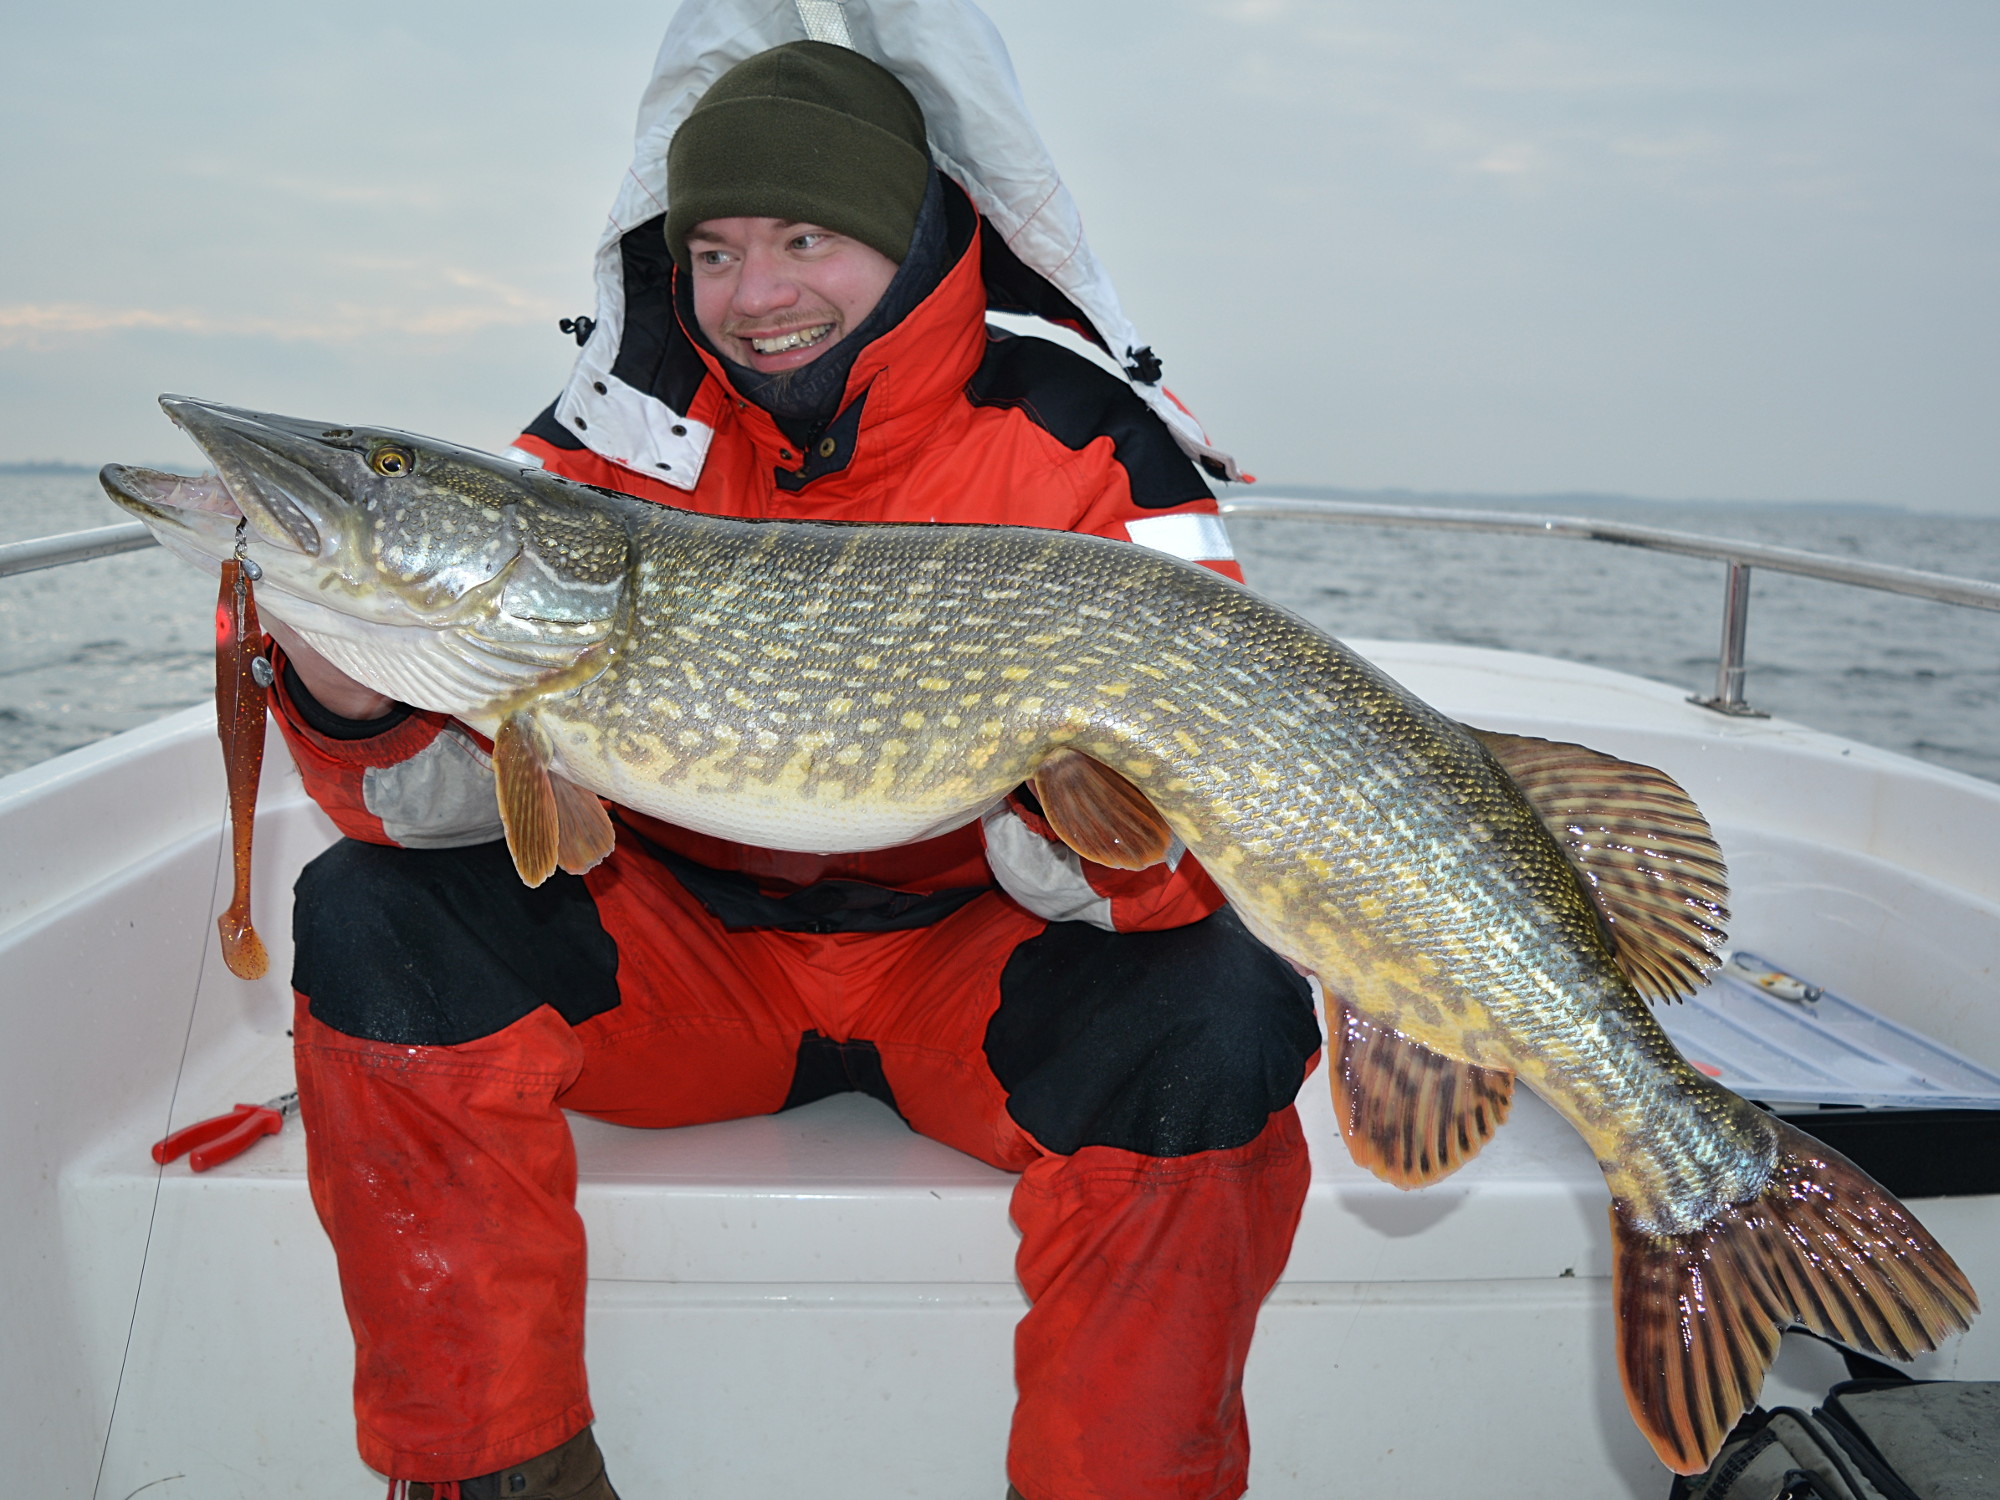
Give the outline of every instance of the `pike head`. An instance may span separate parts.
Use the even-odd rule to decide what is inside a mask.
[[[216,465],[217,475],[195,480],[112,464],[99,475],[107,493],[178,554],[215,563],[236,554],[255,564],[260,608],[291,626],[349,675],[400,701],[461,716],[485,729],[530,697],[579,685],[604,668],[625,589],[637,503],[495,457],[398,432],[305,421],[165,395],[160,404]]]

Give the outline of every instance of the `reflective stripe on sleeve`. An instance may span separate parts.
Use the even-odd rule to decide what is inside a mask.
[[[1130,541],[1190,561],[1229,560],[1235,556],[1226,528],[1220,516],[1209,513],[1182,513],[1128,520],[1125,524]]]

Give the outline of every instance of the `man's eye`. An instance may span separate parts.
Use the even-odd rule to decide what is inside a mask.
[[[829,237],[822,233],[810,233],[797,236],[791,241],[793,249],[804,250],[810,250],[818,247]]]

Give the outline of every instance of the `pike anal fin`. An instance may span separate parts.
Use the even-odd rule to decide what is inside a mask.
[[[1328,1023],[1332,1052],[1329,1076],[1340,1127],[1351,1157],[1383,1180],[1403,1189],[1421,1187],[1449,1175],[1474,1156],[1506,1118],[1512,1101],[1513,1074],[1450,1059],[1365,1017],[1344,1000],[1328,994]]]
[[[1158,863],[1166,857],[1173,840],[1172,830],[1140,789],[1112,769],[1081,753],[1059,749],[1041,764],[1029,781],[1052,830],[1081,857],[1112,868],[1138,870]]]
[[[1871,1354],[1906,1361],[1966,1327],[1979,1306],[1973,1288],[1948,1254],[1897,1200],[1844,1157],[1782,1122],[1771,1121],[1778,1134],[1778,1162],[1763,1192],[1726,1208],[1701,1229],[1682,1235],[1649,1234],[1628,1221],[1620,1204],[1612,1207],[1620,1372],[1633,1417],[1666,1465],[1684,1475],[1704,1470],[1740,1416],[1755,1402],[1784,1327],[1794,1322]]]
[[[550,771],[545,737],[526,712],[517,711],[502,722],[493,739],[496,794],[510,852],[522,880],[532,888],[541,885],[558,867],[576,875],[586,872],[611,852],[616,832],[601,802],[594,795]]]

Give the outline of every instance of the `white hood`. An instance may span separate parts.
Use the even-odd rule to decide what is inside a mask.
[[[638,113],[635,154],[597,249],[595,324],[555,410],[558,420],[596,453],[624,466],[691,490],[701,470],[711,433],[653,394],[613,377],[624,329],[625,293],[621,241],[628,232],[661,216],[668,205],[667,147],[675,131],[714,81],[738,61],[802,37],[849,46],[886,66],[909,88],[923,109],[935,164],[967,191],[973,203],[1026,267],[1043,277],[1080,309],[1137,392],[1167,424],[1184,450],[1217,478],[1239,478],[1234,459],[1210,445],[1200,426],[1162,385],[1142,378],[1151,353],[1120,307],[1110,279],[1085,242],[1081,218],[1027,112],[1005,45],[991,21],[969,0],[686,0],[671,21]]]

